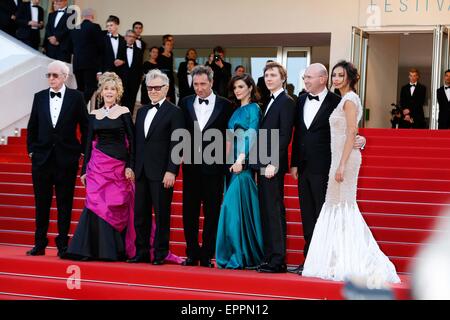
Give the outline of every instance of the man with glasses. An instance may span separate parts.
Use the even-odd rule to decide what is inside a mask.
[[[152,209],[155,214],[155,232],[153,244],[154,254],[153,265],[162,265],[169,253],[170,219],[170,212],[173,193],[173,188],[181,159],[172,159],[172,150],[180,141],[172,141],[172,135],[176,130],[184,127],[183,113],[179,108],[166,99],[169,88],[169,78],[159,70],[155,69],[149,72],[146,77],[146,82],[151,104],[142,107],[138,110],[136,118],[136,131],[135,135],[136,145],[135,169],[136,181],[135,207],[134,224],[136,232],[136,255],[127,262],[136,263],[150,262],[150,240],[152,225]]]
[[[48,244],[47,232],[49,227],[50,211],[54,187],[56,196],[58,228],[58,235],[55,240],[59,257],[63,254],[67,248],[76,178],[80,156],[85,150],[88,121],[87,111],[83,96],[79,91],[68,88],[64,84],[68,77],[69,69],[62,61],[55,61],[49,64],[46,76],[50,88],[39,92],[35,94],[27,131],[27,145],[28,153],[32,163],[32,177],[35,196],[36,218],[35,247],[26,253],[33,256],[45,255],[45,249]],[[77,132],[78,126],[81,133],[81,138],[77,139]]]

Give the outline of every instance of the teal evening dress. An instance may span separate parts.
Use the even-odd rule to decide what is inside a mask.
[[[230,174],[227,184],[221,209],[218,227],[216,246],[216,263],[219,268],[237,269],[252,268],[260,264],[263,257],[263,243],[257,187],[253,177],[252,170],[244,166],[243,172],[236,174]],[[233,148],[230,154],[233,158],[233,163],[241,153],[245,153],[248,164],[249,150],[256,141],[256,134],[259,127],[262,112],[256,103],[251,103],[237,109],[229,120],[228,127],[234,134]]]

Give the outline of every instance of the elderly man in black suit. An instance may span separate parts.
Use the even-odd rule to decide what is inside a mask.
[[[128,30],[125,35],[125,39],[127,43],[126,56],[123,73],[123,78],[124,94],[122,100],[122,105],[128,107],[132,116],[133,116],[136,102],[137,95],[139,88],[141,84],[143,71],[142,70],[143,51],[136,45],[136,41],[137,35],[133,30]]]
[[[78,89],[84,93],[84,98],[86,103],[90,100],[97,87],[97,73],[101,66],[101,57],[103,54],[104,47],[103,34],[100,25],[93,22],[95,18],[94,11],[90,8],[82,10],[82,18],[83,20],[79,28],[70,29],[70,35],[73,47],[73,69],[77,82]]]
[[[421,129],[426,127],[423,107],[425,103],[426,99],[426,87],[417,81],[421,78],[418,70],[414,68],[409,70],[409,83],[401,88],[400,99],[400,105],[403,110],[408,109],[411,116],[413,120],[413,128]]]
[[[71,18],[71,14],[68,13],[67,0],[55,0],[54,3],[55,7],[55,11],[49,14],[46,28],[44,45],[46,54],[50,58],[63,61],[69,63],[71,62],[71,55],[72,49],[69,31],[68,22],[69,18]]]
[[[35,94],[27,130],[27,148],[32,164],[32,175],[36,207],[36,223],[35,244],[34,248],[27,252],[27,256],[45,255],[45,249],[48,244],[47,233],[49,224],[50,210],[54,188],[55,188],[58,217],[58,230],[59,234],[56,239],[59,257],[67,249],[75,184],[80,155],[85,150],[88,121],[87,109],[82,94],[78,91],[66,87],[64,83],[68,77],[69,71],[68,67],[61,61],[55,61],[49,64],[47,76],[50,88],[39,92]],[[77,139],[77,131],[79,127],[81,134],[81,139]]]
[[[40,0],[33,0],[31,1],[22,3],[19,8],[17,12],[16,21],[18,27],[16,33],[16,37],[23,42],[33,48],[37,50],[39,49],[40,41],[40,30],[44,28],[44,12],[43,8],[39,6]]]
[[[169,78],[158,69],[149,71],[146,81],[151,104],[140,108],[137,113],[136,120],[136,131],[135,135],[136,143],[135,171],[136,179],[135,211],[136,249],[136,256],[129,260],[130,263],[150,262],[150,240],[152,221],[152,209],[154,210],[156,227],[153,245],[154,249],[154,265],[162,265],[169,252],[170,222],[170,212],[175,180],[181,161],[181,156],[176,159],[172,158],[172,152],[179,141],[172,141],[172,135],[175,131],[184,127],[183,113],[179,108],[166,99],[169,88]]]
[[[439,107],[439,112],[438,129],[450,129],[450,69],[445,71],[444,78],[444,85],[437,90],[437,96]]]
[[[213,143],[209,141],[202,141],[209,129],[218,130],[222,133],[222,137],[225,137],[228,122],[233,112],[230,101],[215,94],[212,89],[213,85],[213,72],[210,67],[198,66],[192,70],[193,84],[196,94],[183,98],[179,104],[184,114],[186,127],[192,137],[200,137],[199,141],[192,138],[190,142],[190,157],[185,156],[183,166],[183,219],[184,233],[187,245],[186,252],[187,258],[182,264],[186,266],[194,266],[213,267],[211,260],[214,256],[216,245],[217,230],[223,194],[225,171],[225,157],[217,163],[206,163],[203,157],[204,151]],[[204,218],[202,240],[202,246],[199,245],[199,219],[202,202]],[[225,156],[225,149],[222,154]]]

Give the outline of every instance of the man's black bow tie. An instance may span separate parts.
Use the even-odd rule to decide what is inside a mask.
[[[450,89],[450,86],[445,86],[445,90]]]
[[[118,38],[118,36],[116,36],[110,35],[110,37],[117,40]]]
[[[57,12],[65,12],[65,10],[64,9],[61,9],[57,10]]]
[[[310,94],[308,94],[308,99],[311,100],[315,100],[320,101],[318,96],[314,96]]]
[[[275,100],[275,98],[273,94],[270,96],[271,101],[272,100]]]
[[[38,8],[40,6],[36,5],[32,5],[32,7]]]
[[[60,98],[62,97],[61,92],[52,92],[51,90],[50,94],[51,98],[54,98],[56,96]]]
[[[159,109],[160,105],[158,104],[150,104],[150,109],[153,108]]]
[[[416,84],[410,84],[410,87],[416,87]]]
[[[209,105],[209,100],[207,99],[203,99],[199,98],[199,104],[206,103],[204,104]]]
[[[133,46],[127,46],[127,48],[132,49],[133,49]]]

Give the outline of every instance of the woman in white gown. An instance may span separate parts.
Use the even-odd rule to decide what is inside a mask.
[[[329,280],[342,281],[351,277],[359,277],[366,278],[368,283],[372,287],[380,287],[386,282],[399,283],[400,281],[393,264],[380,249],[371,232],[364,220],[356,202],[357,181],[361,162],[361,150],[353,148],[354,142],[358,129],[358,123],[362,116],[362,108],[360,100],[355,91],[355,86],[359,78],[356,68],[349,62],[341,61],[332,69],[332,80],[334,87],[340,91],[342,100],[330,116],[332,162],[330,168],[326,199],[315,227],[307,257],[304,265],[303,276],[316,277]]]

